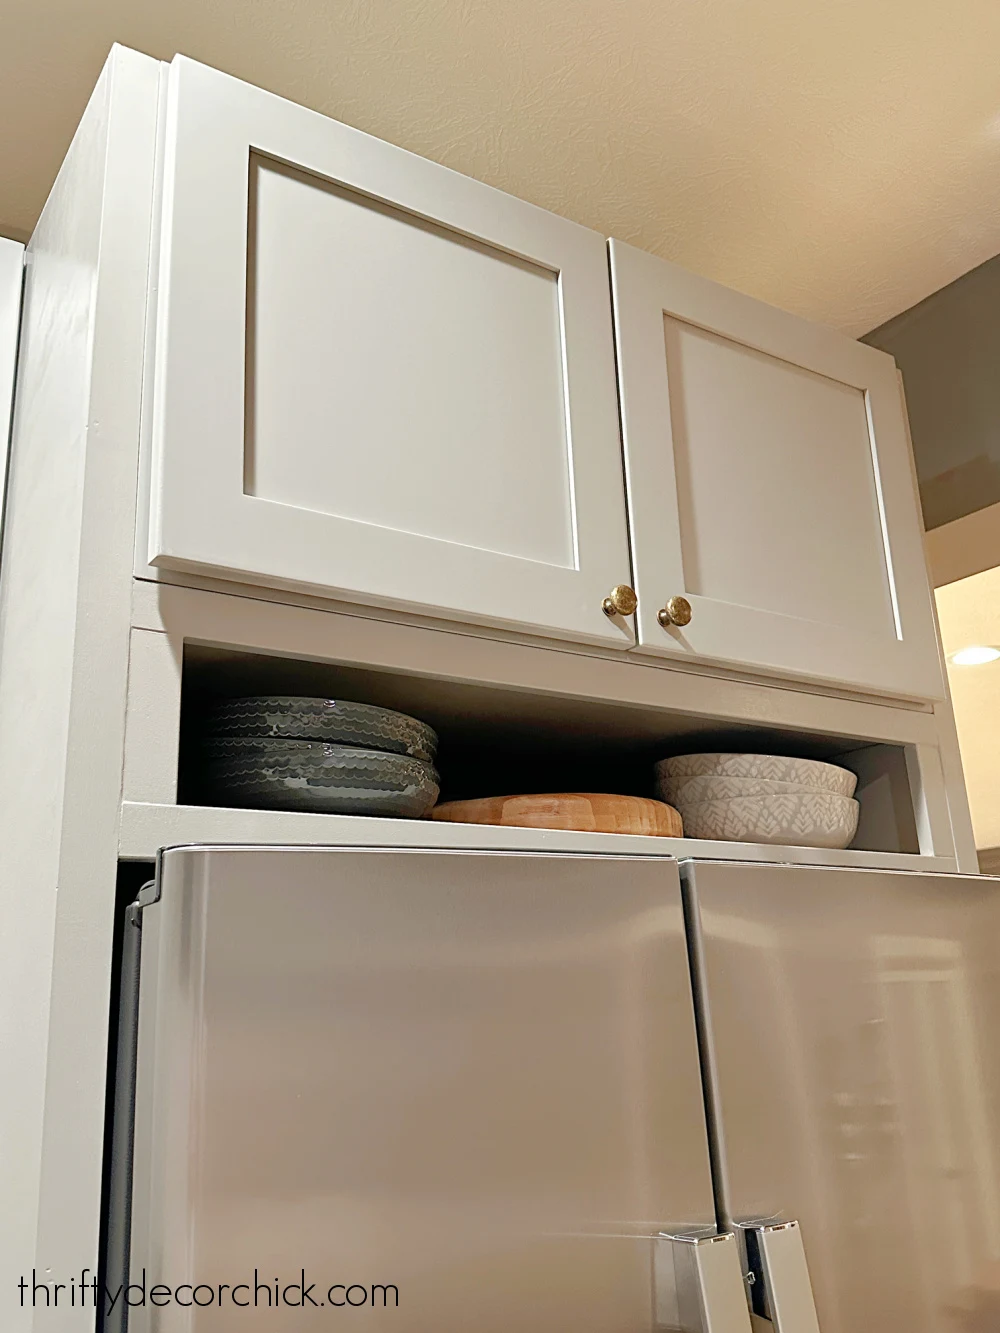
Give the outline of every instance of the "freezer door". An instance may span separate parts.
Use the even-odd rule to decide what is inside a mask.
[[[161,856],[159,901],[143,911],[136,1104],[131,1282],[145,1271],[146,1303],[132,1310],[130,1333],[231,1333],[256,1328],[328,1331],[349,1306],[351,1328],[417,1333],[632,1333],[680,1327],[659,1235],[713,1227],[713,1197],[678,872],[666,859],[334,849],[176,849]],[[150,1304],[156,1285],[200,1284],[204,1309]],[[300,1310],[301,1284],[315,1284]],[[225,1284],[221,1306],[208,1295]]]
[[[724,1215],[741,1222],[762,1219],[799,1221],[821,1333],[996,1333],[1000,1324],[1000,882],[989,878],[693,862],[682,867],[694,940],[720,1199]],[[768,1233],[779,1259],[774,1278],[778,1305],[808,1311],[808,1281],[791,1231]],[[756,1313],[767,1315],[767,1293],[752,1288]]]

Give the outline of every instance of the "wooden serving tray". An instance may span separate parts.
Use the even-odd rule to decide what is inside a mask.
[[[507,826],[675,837],[683,835],[681,815],[672,806],[657,800],[621,795],[585,793],[556,793],[497,797],[443,803],[430,810],[430,818],[443,821]]]

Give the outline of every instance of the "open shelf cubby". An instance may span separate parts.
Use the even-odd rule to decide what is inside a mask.
[[[772,753],[832,760],[858,772],[862,814],[854,849],[909,854],[920,853],[907,746],[877,743],[868,738],[730,722],[670,709],[669,702],[653,707],[527,691],[390,671],[187,644],[184,649],[181,728],[177,797],[179,805],[220,806],[201,782],[201,741],[208,709],[225,698],[262,694],[322,696],[381,705],[416,716],[434,727],[440,739],[441,800],[548,791],[597,791],[652,796],[653,762],[670,754],[726,750]]]

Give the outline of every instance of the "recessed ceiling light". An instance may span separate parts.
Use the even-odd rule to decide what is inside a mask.
[[[963,666],[979,665],[984,664],[1000,659],[1000,650],[994,647],[982,645],[974,645],[965,648],[953,654],[951,658],[952,663]]]

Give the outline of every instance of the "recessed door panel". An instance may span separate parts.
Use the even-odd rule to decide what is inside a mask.
[[[663,319],[686,589],[698,596],[805,620],[819,620],[851,632],[894,637],[895,626],[864,391],[667,315]]]
[[[575,527],[557,272],[300,172],[258,160],[253,173],[254,245],[251,255],[250,358],[248,366],[247,492],[264,499],[396,531],[570,570],[575,566]]]

